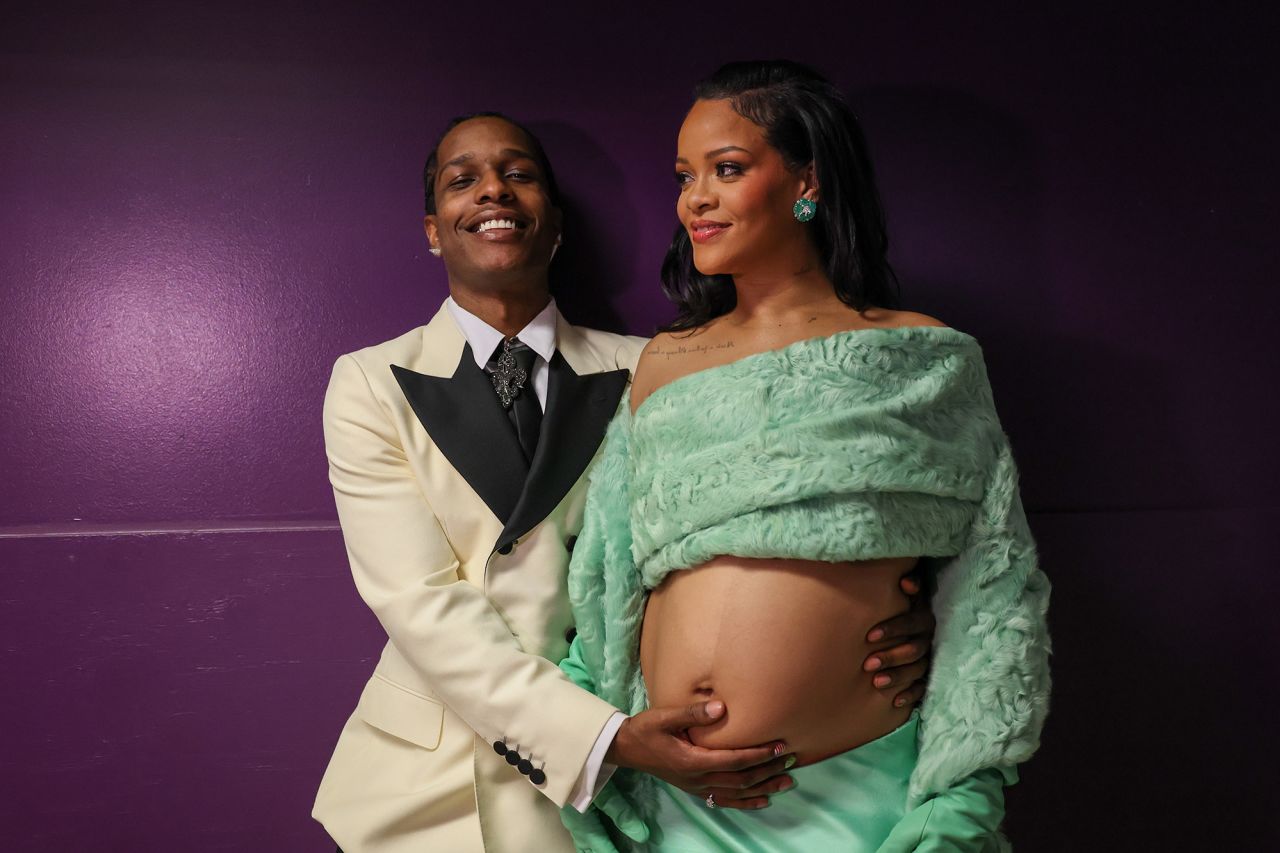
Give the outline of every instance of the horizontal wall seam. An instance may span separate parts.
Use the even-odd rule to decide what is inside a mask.
[[[158,522],[116,525],[98,524],[58,523],[0,527],[0,540],[23,539],[224,534],[310,532],[331,532],[340,530],[339,521],[335,520],[228,522],[212,521]],[[1218,506],[1188,507],[1079,508],[1061,508],[1026,511],[1029,519],[1063,516],[1147,514],[1152,515],[1177,515],[1230,514],[1244,512],[1268,513],[1280,511],[1278,506]]]
[[[122,525],[82,524],[58,524],[0,527],[0,539],[86,538],[91,537],[188,535],[223,534],[311,532],[329,532],[340,530],[339,523],[335,521],[316,521],[218,522],[149,523]]]

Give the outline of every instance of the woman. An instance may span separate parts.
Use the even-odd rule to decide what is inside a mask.
[[[674,323],[647,346],[595,472],[569,582],[579,636],[564,667],[579,682],[623,709],[721,698],[732,712],[694,740],[715,747],[782,739],[796,755],[795,792],[768,800],[789,786],[787,779],[742,792],[743,802],[771,808],[757,813],[718,809],[716,800],[624,774],[615,779],[628,804],[649,817],[652,848],[662,850],[998,850],[1004,787],[1035,749],[1047,707],[1047,581],[1039,570],[1016,489],[1016,471],[991,399],[980,349],[973,339],[924,315],[897,311],[882,214],[862,133],[839,92],[816,73],[792,62],[732,63],[701,84],[680,132],[676,165],[680,226],[663,268],[664,289],[681,312]],[[845,653],[871,625],[905,607],[895,579],[923,557],[938,563],[934,669],[921,713],[885,699],[849,673],[862,658]],[[600,809],[616,814],[621,798],[604,797]],[[570,816],[566,823],[583,839],[589,830]]]

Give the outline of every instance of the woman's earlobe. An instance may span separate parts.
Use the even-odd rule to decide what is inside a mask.
[[[812,162],[805,168],[805,179],[806,187],[794,204],[792,211],[795,219],[802,223],[811,221],[816,216],[819,199],[819,192],[816,183],[816,176]]]

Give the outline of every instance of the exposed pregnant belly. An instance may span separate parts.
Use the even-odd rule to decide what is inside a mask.
[[[895,729],[909,717],[910,709],[892,707],[893,691],[878,691],[861,667],[868,654],[891,643],[868,644],[864,638],[873,625],[906,610],[909,602],[899,589],[899,578],[916,562],[912,557],[838,564],[798,560],[719,557],[696,568],[673,572],[649,595],[641,639],[641,663],[651,706],[676,706],[716,698],[726,703],[727,715],[714,725],[690,730],[692,741],[708,747],[742,747],[784,739],[803,765],[864,744]]]

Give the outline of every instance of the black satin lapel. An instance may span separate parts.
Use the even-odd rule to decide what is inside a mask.
[[[470,347],[466,345],[454,376],[450,378],[427,376],[393,364],[391,369],[418,419],[442,453],[499,519],[505,523],[511,518],[527,478],[528,469],[514,431],[494,392],[490,379],[475,363]]]
[[[502,548],[526,533],[550,514],[582,475],[599,446],[628,381],[629,372],[625,369],[578,376],[557,351],[551,360],[547,402],[538,445],[524,489],[495,547]]]

